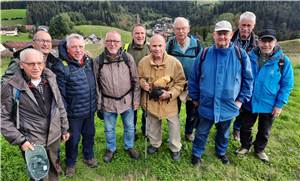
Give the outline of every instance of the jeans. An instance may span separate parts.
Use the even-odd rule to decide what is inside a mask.
[[[211,128],[214,123],[214,120],[210,120],[199,116],[199,122],[197,127],[196,130],[195,138],[193,142],[192,154],[197,157],[201,158],[206,146],[208,136]],[[215,150],[217,155],[222,156],[226,154],[226,151],[228,146],[228,142],[230,134],[230,126],[231,120],[227,120],[227,121],[220,122],[215,124],[216,126],[217,132],[215,138]]]
[[[104,121],[105,125],[105,132],[107,149],[111,151],[111,152],[115,152],[116,150],[116,125],[118,113],[107,112],[103,112]],[[134,112],[132,108],[131,108],[126,111],[122,113],[121,114],[122,119],[124,127],[124,146],[125,150],[127,150],[134,147]]]
[[[69,139],[66,143],[66,166],[69,167],[74,166],[78,155],[78,146],[80,139],[80,135],[82,135],[83,154],[84,158],[84,159],[89,160],[93,158],[94,158],[94,153],[93,149],[94,143],[95,128],[94,123],[94,116],[89,118],[78,120],[69,120],[69,127],[70,133],[71,135]]]
[[[274,120],[273,115],[270,113],[252,113],[248,111],[244,111],[242,115],[242,119],[240,139],[241,145],[243,148],[250,149],[250,148],[252,144],[252,128],[256,121],[258,116],[258,131],[256,135],[256,138],[253,144],[255,152],[258,153],[264,151],[265,148],[268,142],[272,125]]]

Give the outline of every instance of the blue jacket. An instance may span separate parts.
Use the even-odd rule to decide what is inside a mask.
[[[233,43],[230,43],[229,48],[217,48],[213,44],[207,51],[205,59],[200,65],[200,60],[201,52],[195,62],[192,73],[191,72],[188,84],[189,95],[193,101],[197,101],[199,104],[198,111],[200,115],[207,119],[215,121],[215,123],[230,120],[239,114],[239,109],[234,102],[238,100],[243,103],[249,100],[251,96],[253,81],[251,70],[251,66],[249,58],[245,50],[241,49],[242,63],[237,56]],[[200,72],[200,66],[201,64],[201,75]]]
[[[84,64],[80,65],[77,61],[72,59],[68,56],[65,41],[59,45],[59,52],[60,58],[65,61],[61,61],[53,66],[53,71],[57,77],[57,82],[66,107],[67,113],[69,120],[80,119],[87,118],[93,116],[96,110],[96,85],[95,78],[93,72],[93,63],[92,59],[86,56],[84,58]]]
[[[281,108],[288,102],[288,98],[290,94],[293,87],[294,82],[293,69],[290,61],[288,57],[284,55],[284,66],[281,72],[279,66],[279,61],[283,54],[282,50],[278,46],[274,49],[276,50],[271,57],[260,69],[257,63],[258,57],[259,59],[258,51],[254,50],[251,51],[250,56],[251,63],[254,80],[254,84],[252,98],[249,102],[245,104],[245,108],[249,111],[251,111],[254,113],[272,113],[274,106],[280,108]]]
[[[189,76],[192,71],[195,60],[197,56],[195,51],[198,46],[197,39],[191,36],[189,36],[190,38],[190,43],[185,53],[184,53],[180,50],[180,46],[176,40],[176,38],[175,37],[171,38],[169,42],[167,44],[166,49],[169,55],[175,56],[181,63],[183,67],[184,73],[187,80]],[[168,51],[170,45],[170,41],[173,41],[173,47],[169,53]],[[183,57],[186,55],[190,56],[192,57]],[[200,53],[202,48],[200,46]]]

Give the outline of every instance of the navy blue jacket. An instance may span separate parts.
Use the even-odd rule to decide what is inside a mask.
[[[67,112],[69,120],[80,119],[89,118],[87,117],[94,116],[96,109],[96,84],[94,75],[93,70],[93,63],[92,59],[87,56],[84,57],[84,64],[80,65],[78,61],[72,59],[68,56],[66,46],[66,42],[62,42],[59,46],[59,55],[62,61],[53,66],[53,71],[57,77],[57,82],[63,98]]]

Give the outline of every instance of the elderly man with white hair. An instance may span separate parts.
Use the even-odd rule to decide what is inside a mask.
[[[94,114],[96,111],[96,84],[93,69],[93,61],[85,52],[85,45],[83,37],[78,34],[71,34],[66,37],[66,41],[62,41],[59,47],[59,53],[62,60],[52,67],[57,76],[57,80],[65,105],[68,115],[71,135],[70,139],[66,144],[66,176],[71,177],[75,174],[75,165],[78,153],[78,145],[80,140],[80,136],[82,135],[83,153],[83,162],[89,167],[93,168],[98,166],[98,162],[94,157],[94,152],[93,148],[94,144],[95,127],[94,122]]]
[[[238,28],[234,33],[233,37],[231,41],[237,46],[244,49],[249,54],[252,49],[256,48],[258,43],[258,39],[254,31],[255,26],[256,22],[256,15],[252,12],[246,11],[240,15],[239,21]],[[237,116],[234,122],[233,131],[233,138],[238,141],[240,140],[240,136],[241,118],[240,116]],[[241,107],[241,113],[244,109],[244,107]]]
[[[31,48],[27,48],[20,53],[20,62],[15,74],[2,85],[1,90],[1,97],[2,101],[1,108],[1,133],[11,144],[20,146],[23,153],[28,150],[34,150],[34,145],[42,145],[46,149],[50,164],[50,169],[47,178],[49,180],[58,180],[58,171],[56,165],[58,157],[57,153],[60,146],[60,139],[66,141],[69,139],[67,115],[63,103],[55,78],[55,76],[49,69],[45,68],[45,61],[43,55],[40,51]]]
[[[202,49],[199,41],[194,37],[189,35],[190,30],[190,26],[189,22],[186,18],[182,17],[178,17],[174,19],[173,30],[174,28],[175,37],[171,38],[167,45],[166,49],[168,54],[174,56],[179,60],[182,65],[187,82],[192,69],[193,65],[197,56]],[[196,109],[193,105],[191,99],[187,97],[182,99],[182,100],[178,98],[178,109],[180,113],[181,101],[186,102],[186,115],[185,136],[186,141],[194,141],[193,131],[197,120],[192,118],[196,116]]]
[[[213,38],[215,43],[211,46],[203,50],[199,59],[197,59],[193,67],[193,70],[188,83],[189,94],[195,105],[198,105],[199,121],[196,130],[195,138],[193,142],[192,155],[192,164],[196,165],[200,163],[211,127],[215,125],[217,130],[215,138],[215,152],[217,157],[221,160],[223,164],[229,164],[229,160],[226,154],[229,138],[231,120],[239,114],[239,110],[242,104],[250,99],[251,96],[253,80],[251,72],[251,66],[249,58],[244,50],[237,47],[230,41],[233,34],[231,25],[228,21],[224,21],[217,22],[213,34]]]

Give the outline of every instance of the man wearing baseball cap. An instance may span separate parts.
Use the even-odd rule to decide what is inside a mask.
[[[217,158],[221,160],[223,164],[229,164],[229,160],[226,154],[230,132],[230,126],[231,120],[239,114],[239,110],[242,104],[250,99],[252,90],[253,79],[252,78],[250,61],[245,50],[235,47],[231,40],[233,35],[231,23],[227,21],[221,21],[216,23],[213,35],[214,43],[211,47],[204,49],[197,58],[193,67],[193,71],[190,75],[188,85],[189,95],[193,101],[194,105],[198,107],[199,119],[199,123],[196,129],[196,133],[192,150],[192,165],[198,165],[201,161],[201,157],[204,152],[207,139],[211,128],[215,123],[217,130],[215,141],[215,150]]]
[[[264,151],[269,139],[271,127],[274,121],[280,114],[284,105],[288,102],[288,98],[292,90],[294,81],[292,65],[288,57],[284,55],[282,50],[277,43],[276,35],[276,31],[272,29],[264,29],[259,35],[258,47],[254,49],[250,52],[250,58],[254,80],[254,83],[252,97],[250,101],[244,104],[245,110],[241,114],[242,121],[241,128],[241,148],[235,152],[239,155],[244,155],[248,153],[251,146],[254,145],[254,150],[259,159],[266,162],[270,162],[267,155]],[[255,141],[252,144],[252,128],[255,123],[258,117],[258,130]]]

